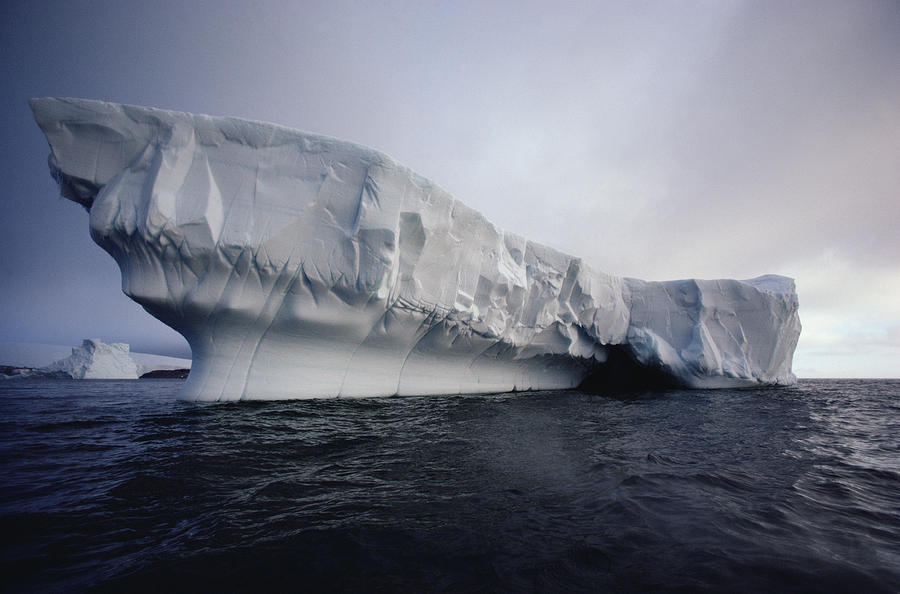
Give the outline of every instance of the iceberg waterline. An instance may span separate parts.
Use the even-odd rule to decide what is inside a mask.
[[[428,180],[373,149],[265,123],[77,99],[44,98],[29,102],[51,148],[49,163],[62,195],[89,208],[91,236],[120,264],[124,292],[188,339],[194,359],[182,398],[212,400],[468,393],[565,388],[617,380],[617,374],[653,375],[690,388],[794,383],[791,361],[800,330],[797,298],[792,279],[770,275],[751,280],[694,280],[655,282],[618,278],[590,268],[583,261],[502,230]]]

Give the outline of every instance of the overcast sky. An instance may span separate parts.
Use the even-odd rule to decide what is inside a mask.
[[[0,10],[4,189],[0,207],[0,341],[76,344],[86,337],[129,342],[134,350],[187,356],[186,342],[123,295],[115,262],[89,239],[87,212],[60,197],[46,166],[48,148],[25,103],[32,96],[71,96],[270,121],[375,147],[439,184],[502,227],[577,256],[609,273],[658,280],[677,278],[747,278],[773,272],[796,278],[804,328],[793,367],[800,377],[900,377],[900,1],[803,1],[511,2],[169,1],[43,1],[5,2]]]

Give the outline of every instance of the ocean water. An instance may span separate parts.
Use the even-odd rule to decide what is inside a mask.
[[[548,391],[476,396],[199,404],[176,402],[179,380],[105,381],[12,380],[0,383],[0,582],[5,591],[140,591],[579,592],[583,591],[900,592],[900,380],[807,380],[787,389],[671,391],[608,395]]]

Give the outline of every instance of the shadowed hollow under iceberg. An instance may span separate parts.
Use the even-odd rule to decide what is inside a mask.
[[[793,280],[771,275],[749,280],[693,280],[654,282],[615,277],[593,270],[581,260],[500,229],[437,186],[374,149],[265,123],[77,99],[46,98],[29,101],[51,147],[50,167],[63,195],[89,209],[91,237],[119,263],[124,293],[188,339],[194,361],[181,395],[187,399],[216,400],[472,393],[614,385],[651,378],[694,388],[794,383],[791,362],[800,331]]]

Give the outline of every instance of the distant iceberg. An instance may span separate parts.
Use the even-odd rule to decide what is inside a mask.
[[[65,345],[36,343],[0,342],[0,374],[10,374],[14,377],[39,377],[36,371],[42,368],[47,368],[63,359],[68,359],[74,351],[84,349],[85,345],[75,348]],[[138,377],[151,372],[172,372],[191,368],[191,359],[186,359],[138,352],[134,352],[128,344],[120,343],[127,347],[128,356],[136,365]],[[91,339],[99,343],[104,344],[98,339]],[[62,373],[63,376],[72,377],[67,373]]]
[[[652,282],[612,277],[575,258],[500,229],[434,184],[373,149],[272,124],[84,100],[48,98],[31,100],[32,109],[51,146],[50,167],[63,195],[89,209],[91,237],[115,258],[122,272],[123,291],[155,316],[185,336],[193,352],[193,367],[181,395],[187,399],[218,400],[474,393],[587,386],[597,389],[647,378],[689,387],[747,386],[792,383],[791,360],[801,330],[793,280],[771,275],[751,280],[695,280]]]
[[[69,377],[73,379],[138,379],[138,367],[130,355],[130,346],[125,343],[117,343],[107,344],[97,339],[85,339],[80,347],[72,348],[71,355],[34,371],[31,376]]]

